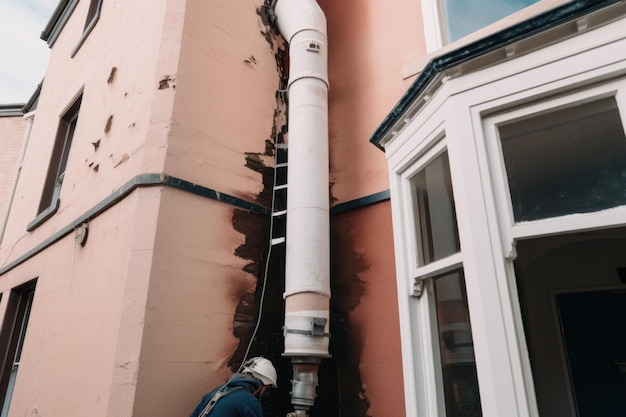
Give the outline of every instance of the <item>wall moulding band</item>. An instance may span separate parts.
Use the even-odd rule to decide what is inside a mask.
[[[69,224],[62,228],[39,244],[19,257],[0,269],[1,276],[60,240],[74,231],[77,225],[89,222],[120,202],[138,188],[143,187],[167,186],[221,202],[265,216],[270,216],[271,210],[264,207],[224,193],[165,174],[146,173],[134,177],[97,204],[79,216]]]

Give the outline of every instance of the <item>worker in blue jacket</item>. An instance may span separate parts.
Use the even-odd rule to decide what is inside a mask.
[[[225,384],[215,389],[204,396],[190,417],[263,417],[261,403],[259,399],[263,396],[269,387],[277,388],[277,374],[275,368],[269,360],[261,357],[255,357],[244,363],[241,373],[236,374]]]

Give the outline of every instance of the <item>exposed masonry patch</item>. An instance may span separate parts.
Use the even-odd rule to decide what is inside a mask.
[[[257,61],[254,55],[249,55],[251,56],[243,60],[243,62],[252,66],[252,64],[256,65],[257,63]]]
[[[159,84],[158,89],[161,90],[165,89],[170,88],[170,87],[175,89],[176,85],[175,82],[175,78],[170,76],[169,74],[159,81]]]
[[[112,126],[113,120],[114,115],[110,115],[108,118],[104,128],[104,133],[107,134],[110,132]]]
[[[257,277],[257,285],[254,293],[247,293],[242,296],[236,310],[233,323],[233,334],[239,338],[239,345],[229,363],[232,370],[236,370],[240,365],[257,322],[264,276],[267,276],[262,313],[258,331],[249,353],[249,357],[261,355],[271,360],[277,368],[280,376],[291,375],[291,365],[289,360],[281,357],[283,346],[282,324],[284,313],[283,293],[284,289],[284,245],[274,246],[267,265],[269,246],[269,217],[256,214],[249,211],[235,209],[232,218],[234,229],[245,235],[245,242],[235,250],[235,256],[251,261],[244,266],[245,271]],[[260,174],[262,178],[263,188],[255,198],[255,202],[264,207],[271,207],[274,171],[273,164],[276,143],[283,143],[287,128],[285,94],[276,93],[272,127],[265,140],[263,152],[245,152],[245,166],[251,170]],[[284,42],[271,23],[268,12],[272,0],[267,0],[255,10],[259,20],[260,31],[275,58],[278,77],[277,91],[283,90],[287,87],[286,66],[286,56]],[[285,415],[290,411],[290,382],[284,379],[278,381],[279,388],[263,403],[264,415]],[[260,64],[261,60],[258,54],[245,58],[242,62],[252,68]]]
[[[111,71],[107,80],[107,84],[112,84],[115,78],[117,70],[117,67],[112,67]]]

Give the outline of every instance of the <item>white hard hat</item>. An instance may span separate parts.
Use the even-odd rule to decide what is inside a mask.
[[[275,388],[277,387],[277,373],[273,365],[269,360],[262,357],[255,357],[244,363],[244,367],[242,373],[250,373],[256,378],[263,382],[264,385],[268,385]]]

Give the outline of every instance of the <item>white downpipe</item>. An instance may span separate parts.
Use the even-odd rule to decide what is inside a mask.
[[[330,282],[330,268],[328,141],[328,73],[327,68],[328,46],[326,31],[326,20],[323,12],[315,0],[278,0],[275,9],[278,27],[285,39],[289,42],[290,61],[288,95],[289,99],[289,159],[287,205],[286,275],[285,290],[286,309],[285,326],[285,356],[305,356],[328,357],[328,349]],[[303,334],[323,322],[323,337]],[[311,320],[318,322],[312,326]],[[322,329],[315,329],[318,334]]]
[[[277,0],[274,10],[277,26],[289,45],[290,63],[288,89],[289,104],[288,125],[289,166],[288,171],[285,294],[285,349],[284,356],[291,357],[294,371],[292,382],[292,403],[296,410],[292,415],[305,416],[316,398],[317,370],[321,359],[329,356],[330,251],[329,214],[328,104],[328,73],[327,69],[328,51],[326,20],[323,12],[315,0]]]

